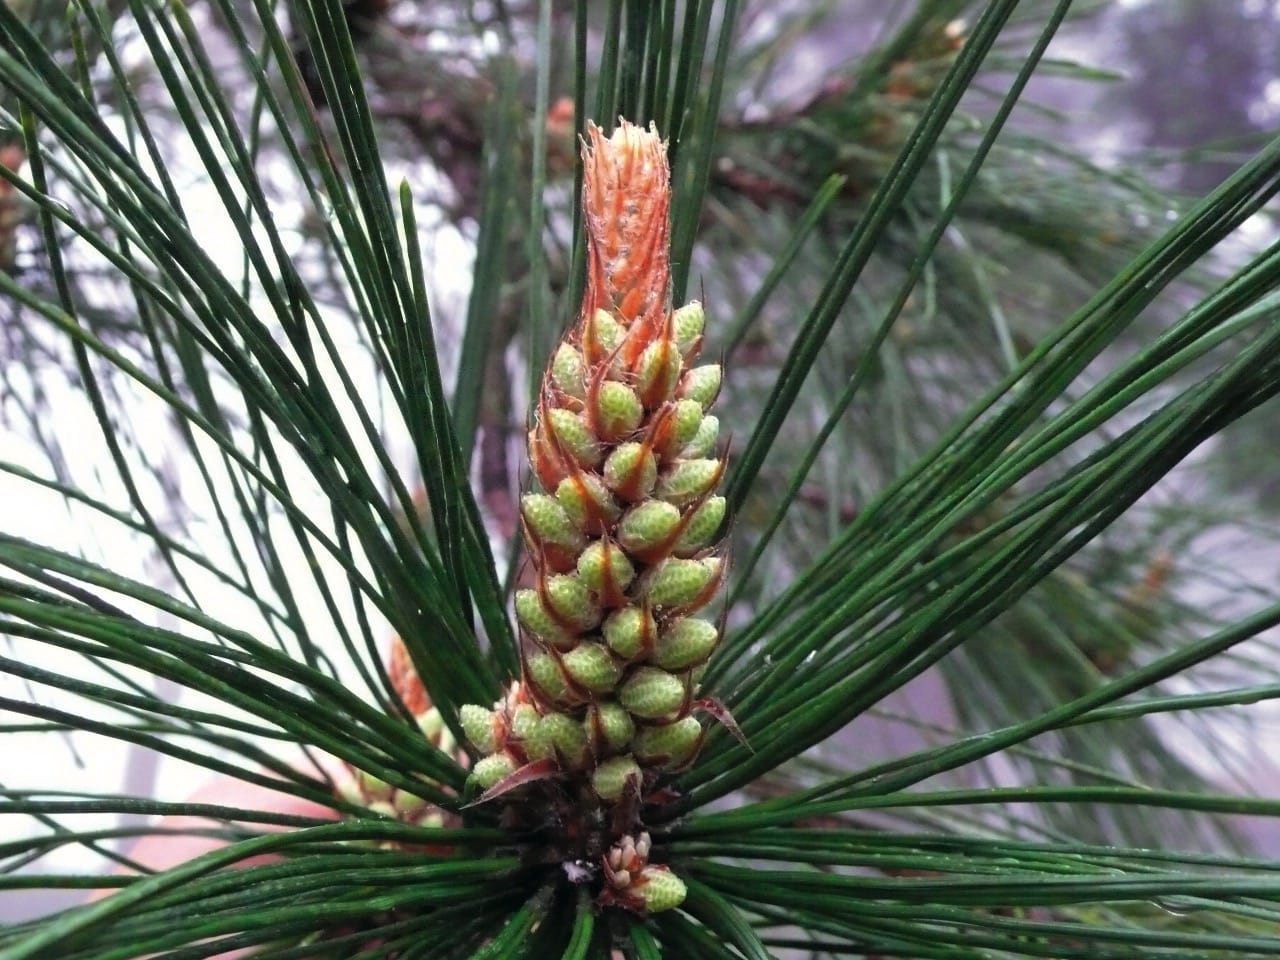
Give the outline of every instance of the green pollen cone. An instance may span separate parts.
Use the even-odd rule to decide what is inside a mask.
[[[516,706],[512,713],[510,725],[511,733],[529,762],[554,757],[554,746],[548,737],[543,732],[540,724],[541,718],[533,706],[527,703]]]
[[[652,451],[639,442],[627,442],[621,444],[612,451],[604,463],[603,474],[605,485],[625,499],[635,501],[642,500],[652,492],[657,478],[657,462]]]
[[[341,799],[356,806],[365,806],[367,798],[359,783],[358,777],[354,774],[338,782],[336,789],[336,794]]]
[[[452,732],[446,728],[442,730],[436,743],[437,748],[442,752],[448,754],[453,754],[457,752],[458,746],[457,742]]]
[[[588,759],[588,738],[582,724],[563,714],[553,713],[544,716],[540,721],[538,735],[554,746],[556,752],[564,763],[571,768],[580,768]]]
[[[627,436],[635,431],[643,418],[644,410],[638,395],[632,388],[618,381],[605,381],[600,384],[595,397],[595,424],[601,440],[612,442]]]
[[[702,405],[697,400],[678,400],[675,405],[673,415],[675,439],[678,445],[686,445],[694,439],[704,420]]]
[[[563,510],[575,533],[584,530],[594,522],[613,523],[621,512],[609,489],[599,477],[588,472],[564,478],[555,489],[555,500]],[[581,546],[581,538],[576,542]]]
[[[632,554],[664,544],[669,540],[680,523],[681,515],[676,506],[659,500],[650,500],[637,505],[624,515],[618,529],[618,539],[623,548]]]
[[[556,386],[568,396],[581,400],[585,398],[584,375],[585,366],[581,353],[570,344],[562,343],[554,355],[551,366],[552,379]]]
[[[524,753],[529,762],[554,758],[556,755],[554,743],[550,740],[547,732],[538,725],[526,735],[519,739],[519,747]]]
[[[655,665],[668,670],[680,670],[703,662],[713,651],[720,637],[716,626],[706,621],[685,617],[669,627],[658,639],[651,658]]]
[[[613,689],[619,678],[622,669],[605,646],[595,643],[583,643],[563,655],[562,661],[565,670],[574,681],[594,693],[605,693]]]
[[[707,457],[713,453],[715,449],[719,430],[719,419],[711,414],[702,417],[695,434],[681,452],[682,456],[688,458],[702,458]]]
[[[679,348],[672,340],[658,339],[647,346],[638,361],[635,372],[638,393],[648,407],[652,408],[672,397],[678,384],[682,365]]]
[[[633,749],[636,757],[643,762],[662,761],[676,766],[688,759],[697,745],[701,732],[701,725],[696,718],[689,716],[670,724],[643,728],[634,738]]]
[[[588,587],[575,575],[556,575],[547,578],[544,585],[547,603],[554,616],[572,632],[581,632],[595,627],[600,622],[600,611]]]
[[[516,706],[511,712],[510,728],[512,735],[521,740],[525,740],[534,734],[540,718],[536,710],[531,704],[523,703]]]
[[[482,791],[486,790],[514,772],[517,768],[515,761],[504,752],[490,755],[480,759],[472,769],[467,781]]]
[[[404,790],[397,790],[393,796],[391,803],[396,814],[400,816],[413,817],[420,813],[431,804],[427,800]]]
[[[692,368],[686,372],[680,384],[678,394],[681,398],[694,400],[701,404],[704,410],[711,405],[719,391],[721,384],[722,373],[720,365],[712,364]]]
[[[485,754],[494,753],[498,748],[496,737],[493,711],[474,704],[464,704],[459,709],[459,720],[469,742],[475,749]]]
[[[366,809],[370,812],[388,819],[398,819],[396,810],[392,802],[387,800],[382,800],[369,803]]]
[[[572,521],[569,514],[557,499],[545,494],[527,494],[521,498],[521,512],[532,537],[538,544],[559,546],[570,552],[580,551],[586,540]]]
[[[611,701],[604,701],[595,705],[586,722],[589,727],[594,725],[598,730],[606,745],[610,750],[619,751],[627,747],[635,732],[635,725],[629,713],[620,705]]]
[[[532,589],[517,590],[514,604],[517,617],[523,626],[536,637],[559,648],[565,648],[572,643],[573,634],[554,618],[547,608],[538,592]]]
[[[672,317],[672,330],[682,357],[687,360],[692,359],[691,354],[698,347],[705,325],[705,313],[700,301],[695,300],[688,303],[674,311]]]
[[[432,706],[425,710],[417,719],[418,728],[426,739],[439,745],[439,738],[447,731],[442,717],[436,707]]]
[[[683,704],[685,697],[685,684],[682,678],[664,670],[652,667],[640,667],[621,687],[618,698],[623,707],[635,716],[647,719],[660,719],[671,715]]]
[[[527,659],[526,668],[531,681],[547,700],[560,704],[566,704],[574,699],[558,664],[548,653],[537,653]]]
[[[609,312],[598,308],[587,322],[583,337],[584,349],[586,349],[591,362],[599,362],[617,349],[625,337],[626,329]],[[598,355],[591,356],[591,349],[598,351]]]
[[[355,776],[361,789],[368,799],[385,799],[389,798],[393,789],[388,783],[374,775],[362,770],[356,772]]]
[[[645,608],[630,606],[616,611],[607,618],[603,626],[603,632],[606,642],[614,653],[627,660],[633,659],[642,653],[653,640],[656,634],[656,626],[651,613]]]
[[[560,408],[554,408],[546,412],[547,424],[549,431],[561,449],[582,467],[594,467],[600,462],[602,455],[600,444],[580,417],[571,411]]]
[[[711,566],[704,560],[669,558],[657,565],[648,577],[645,594],[647,600],[653,607],[676,607],[691,604],[701,596],[718,570],[718,566]]]
[[[687,894],[687,888],[684,882],[665,866],[647,866],[641,873],[641,882],[640,893],[648,913],[658,913],[675,908],[683,902]]]
[[[725,515],[727,500],[719,495],[707,498],[695,511],[672,548],[672,552],[678,557],[688,557],[706,547],[712,540],[722,524]]]
[[[641,781],[641,771],[639,766],[629,754],[605,761],[595,768],[591,778],[593,790],[604,800],[613,801],[621,798],[630,779],[638,785]]]
[[[590,543],[579,557],[577,568],[581,582],[598,595],[607,593],[606,587],[615,592],[625,590],[635,578],[635,570],[620,546],[612,541],[607,539]]]
[[[697,499],[709,491],[718,478],[720,471],[720,461],[711,459],[680,460],[665,471],[656,486],[655,495],[664,501],[678,506],[682,506]]]

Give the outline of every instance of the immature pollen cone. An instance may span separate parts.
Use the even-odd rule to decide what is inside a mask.
[[[513,819],[529,819],[529,805],[565,798],[552,814],[579,824],[563,832],[580,846],[563,854],[598,864],[597,876],[607,876],[598,899],[643,913],[675,907],[684,897],[684,885],[667,867],[648,864],[644,812],[654,808],[663,776],[692,762],[703,740],[703,727],[693,711],[710,705],[696,697],[697,675],[720,638],[716,624],[693,616],[716,595],[726,564],[715,539],[724,518],[726,499],[715,494],[725,466],[715,452],[719,421],[706,413],[720,389],[719,365],[691,366],[700,351],[705,314],[697,301],[672,311],[669,268],[669,171],[665,144],[656,133],[623,121],[610,138],[589,124],[583,150],[588,276],[579,319],[556,351],[543,379],[528,447],[532,470],[544,490],[522,498],[522,522],[536,577],[515,598],[515,611],[527,639],[523,676],[494,708],[464,707],[461,719],[472,746],[485,755],[474,767],[470,780],[484,800],[507,796]],[[646,854],[633,872],[608,862],[609,851],[636,849]]]
[[[367,772],[346,765],[346,776],[336,783],[336,793],[344,799],[387,817],[422,826],[435,827],[458,826],[458,817],[405,790],[396,788]],[[466,763],[468,758],[457,746],[437,709],[433,706],[413,667],[403,643],[397,636],[392,642],[387,659],[387,672],[394,690],[416,721],[423,735],[440,750],[457,756],[459,762]],[[421,847],[425,852],[442,853],[448,851],[437,847]],[[387,842],[384,846],[402,848],[402,844]]]

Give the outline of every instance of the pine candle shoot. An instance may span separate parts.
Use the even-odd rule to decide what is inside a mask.
[[[597,901],[647,913],[673,908],[684,899],[685,884],[665,865],[652,864],[644,814],[662,801],[671,774],[693,762],[705,735],[700,712],[718,712],[697,694],[700,669],[720,640],[717,624],[698,616],[716,595],[726,568],[718,539],[727,501],[716,493],[726,464],[716,451],[718,420],[709,413],[722,381],[718,364],[696,365],[703,339],[704,312],[697,301],[672,309],[669,264],[670,179],[666,146],[657,133],[623,121],[610,137],[589,124],[583,150],[587,280],[578,320],[554,352],[542,381],[528,444],[529,463],[542,491],[524,495],[520,512],[534,576],[514,601],[524,639],[523,674],[493,706],[465,706],[461,718],[471,746],[482,755],[473,766],[469,784],[485,801],[503,799],[509,820],[537,822],[539,806],[550,804],[564,830],[562,857],[591,868],[577,873],[598,883]]]

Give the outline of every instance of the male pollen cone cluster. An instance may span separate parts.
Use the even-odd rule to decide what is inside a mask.
[[[392,786],[374,775],[346,764],[346,775],[335,783],[336,794],[343,799],[392,819],[425,827],[457,827],[459,818],[409,791]],[[453,755],[462,763],[469,761],[466,753],[459,748],[439,712],[433,705],[412,664],[407,650],[399,637],[393,637],[387,660],[387,671],[392,688],[415,720],[423,736],[441,751]],[[387,841],[380,845],[391,849],[418,850],[429,853],[445,853],[449,848],[432,846],[410,846],[394,841]],[[440,786],[432,781],[423,778],[425,782]]]
[[[716,452],[718,420],[707,413],[721,385],[719,365],[692,366],[701,347],[704,313],[696,301],[673,311],[670,302],[669,243],[670,182],[666,146],[656,133],[623,121],[610,138],[590,124],[583,148],[588,277],[579,319],[556,351],[543,379],[528,445],[531,467],[544,492],[522,497],[522,520],[537,585],[517,592],[514,608],[527,639],[523,675],[492,708],[464,705],[460,718],[471,744],[484,755],[472,768],[471,783],[490,798],[537,777],[579,782],[595,806],[642,805],[661,775],[692,762],[702,739],[696,676],[720,638],[716,624],[694,616],[715,596],[725,568],[715,538],[725,515],[725,499],[715,494],[725,466]],[[663,867],[646,865],[648,842],[638,833],[608,839],[633,868],[611,872],[614,901],[650,912],[668,908],[683,900],[683,885]]]

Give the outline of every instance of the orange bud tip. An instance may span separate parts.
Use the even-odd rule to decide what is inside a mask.
[[[669,212],[671,191],[666,146],[653,126],[647,130],[623,120],[609,138],[596,125],[588,124],[583,151],[584,176],[583,206],[588,248],[588,287],[583,306],[584,318],[600,306],[615,309],[625,327],[640,317],[653,312],[666,312],[669,295]]]

